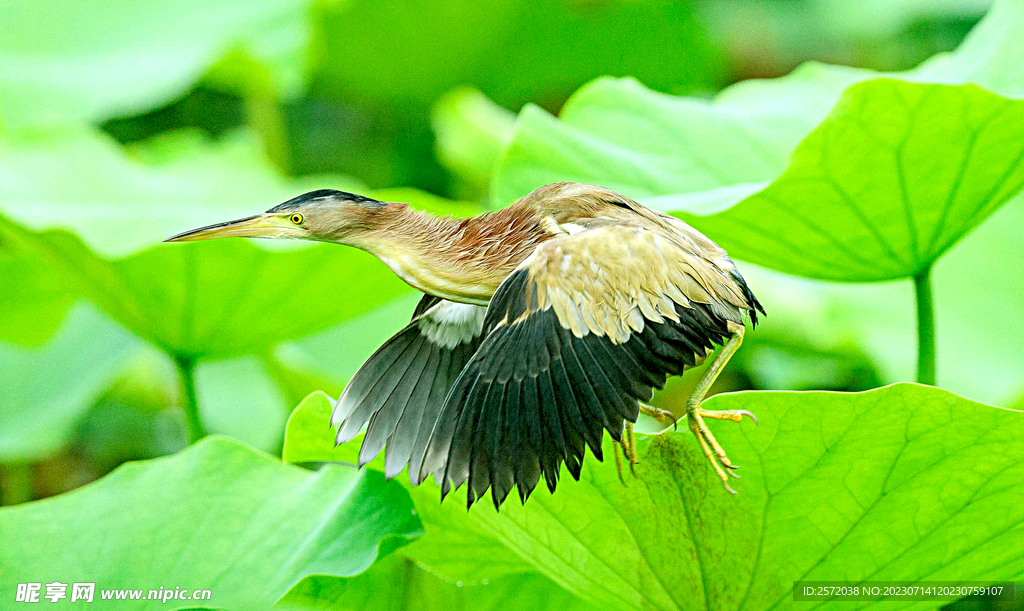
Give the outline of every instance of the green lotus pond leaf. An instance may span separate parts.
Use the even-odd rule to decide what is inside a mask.
[[[211,590],[212,597],[200,606],[223,608],[267,608],[308,575],[354,576],[366,570],[382,551],[391,550],[422,532],[408,495],[397,482],[387,483],[379,473],[329,467],[314,473],[281,462],[231,439],[210,437],[172,457],[126,464],[97,482],[58,497],[0,509],[0,537],[6,542],[0,552],[0,588],[13,592],[19,582],[95,582],[97,601],[102,589],[138,589],[179,588]],[[119,602],[126,609],[177,609],[195,607],[190,600]]]
[[[1024,476],[1024,412],[978,404],[941,389],[912,384],[900,384],[862,393],[808,392],[746,392],[717,395],[706,402],[707,409],[749,409],[758,415],[761,425],[712,422],[710,426],[742,473],[737,497],[725,493],[688,430],[639,436],[640,458],[636,476],[625,475],[628,487],[619,482],[614,465],[588,459],[579,483],[563,477],[555,495],[539,489],[524,506],[507,502],[499,512],[481,503],[468,512],[457,494],[441,506],[450,512],[446,519],[433,521],[421,511],[427,538],[467,527],[489,534],[555,582],[600,607],[678,609],[693,607],[743,609],[793,608],[792,583],[801,580],[891,580],[1020,579],[1024,572],[1018,553],[1024,545],[1024,494],[1018,484]],[[356,455],[359,439],[335,449],[328,429],[329,405],[309,399],[292,414],[283,452],[287,461],[351,461]],[[417,507],[438,506],[439,491],[430,483],[411,490]],[[825,602],[823,608],[849,608],[849,602]],[[931,608],[925,602],[907,608]]]

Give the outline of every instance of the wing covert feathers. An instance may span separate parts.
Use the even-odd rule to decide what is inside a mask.
[[[515,486],[523,503],[541,480],[554,492],[563,461],[572,476],[578,480],[587,446],[600,459],[603,431],[620,441],[625,420],[636,422],[640,401],[649,401],[655,388],[662,388],[668,375],[678,375],[704,357],[727,337],[729,321],[742,323],[742,314],[759,306],[738,274],[690,257],[679,243],[645,229],[621,225],[607,225],[545,242],[503,282],[491,300],[482,326],[487,334],[454,383],[427,444],[417,477],[441,473],[442,496],[467,483],[469,506],[488,492],[498,508]]]
[[[528,294],[531,310],[554,309],[561,324],[570,328],[578,338],[588,333],[609,337],[613,343],[623,343],[633,332],[641,330],[646,321],[677,320],[675,305],[688,307],[695,303],[702,304],[716,316],[742,324],[743,313],[754,308],[745,293],[745,284],[727,257],[717,263],[689,250],[685,242],[670,232],[659,232],[640,227],[621,224],[604,224],[575,235],[550,240],[542,244],[523,265],[528,271]]]

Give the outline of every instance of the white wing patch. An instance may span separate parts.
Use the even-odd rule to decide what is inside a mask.
[[[468,343],[481,335],[485,316],[487,311],[486,307],[453,302],[445,300],[431,308],[417,319],[419,324],[420,331],[429,341],[446,349],[451,349],[460,344]]]

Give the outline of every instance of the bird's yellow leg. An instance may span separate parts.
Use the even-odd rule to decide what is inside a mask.
[[[625,486],[629,487],[628,486],[625,481],[622,474],[622,459],[620,455],[620,442],[614,442],[614,455],[617,472],[621,483]]]
[[[626,421],[624,430],[620,441],[615,443],[614,449],[616,466],[620,481],[628,487],[622,474],[623,469],[622,464],[622,459],[619,453],[620,445],[622,451],[630,465],[631,472],[636,476],[635,465],[638,462],[636,458],[636,449],[634,429],[634,423]]]
[[[736,494],[728,485],[726,471],[722,469],[722,465],[730,470],[727,474],[739,478],[731,470],[737,468],[729,459],[724,450],[704,423],[703,417],[739,422],[745,414],[757,421],[753,414],[744,410],[702,410],[700,404],[730,359],[742,343],[744,332],[744,326],[729,322],[730,338],[708,366],[686,404],[686,413],[691,430],[698,439],[704,452],[726,489],[731,493]]]
[[[623,445],[624,453],[629,461],[631,471],[634,476],[636,475],[635,466],[638,462],[637,457],[636,443],[633,422],[625,421],[626,435],[623,440],[628,440]]]

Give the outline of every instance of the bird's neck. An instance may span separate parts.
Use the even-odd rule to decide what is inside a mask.
[[[364,231],[349,243],[376,256],[406,282],[420,291],[454,301],[486,305],[499,284],[547,236],[536,218],[528,211],[509,209],[466,219],[436,216],[413,210],[404,204],[390,204],[376,212]]]

